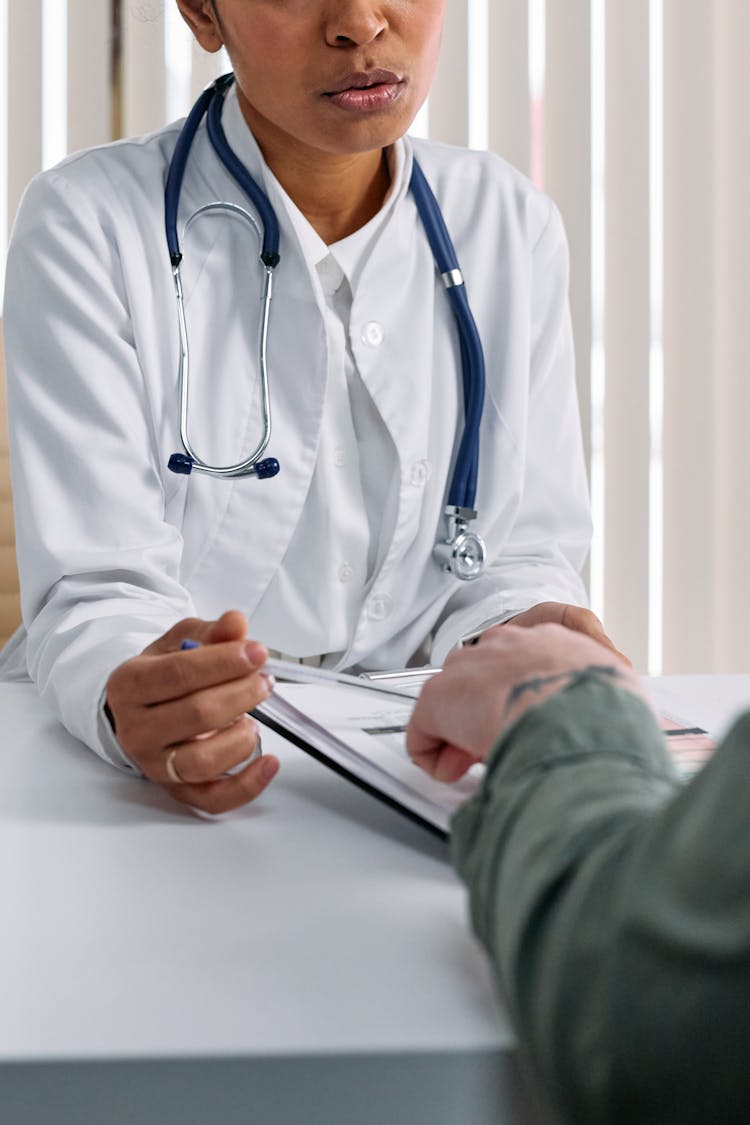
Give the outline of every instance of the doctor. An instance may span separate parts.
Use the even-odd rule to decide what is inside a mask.
[[[236,82],[221,93],[220,122],[230,149],[266,195],[278,219],[281,235],[267,348],[273,431],[266,452],[282,466],[272,479],[173,474],[167,461],[181,446],[178,377],[180,348],[172,265],[166,244],[164,188],[182,126],[73,156],[32,183],[21,206],[9,253],[5,312],[12,464],[24,625],[3,656],[5,675],[28,675],[67,727],[111,763],[140,772],[188,804],[214,812],[257,797],[279,766],[262,757],[230,777],[224,772],[246,760],[258,733],[246,714],[269,690],[259,670],[267,648],[339,668],[379,668],[442,660],[453,647],[496,623],[554,621],[603,638],[599,621],[587,610],[579,572],[589,545],[590,519],[577,409],[567,297],[568,254],[559,216],[551,202],[497,156],[411,140],[404,135],[427,94],[438,56],[445,0],[176,0],[202,47],[228,50]],[[176,208],[191,374],[188,428],[202,459],[221,466],[241,459],[263,434],[258,324],[263,281],[253,229],[225,209],[188,221],[205,204],[220,200],[254,212],[248,194],[218,158],[203,119],[191,144]],[[476,529],[486,544],[487,567],[468,583],[441,569],[435,557],[464,423],[461,351],[454,318],[409,184],[415,158],[434,193],[457,252],[484,351],[487,381],[479,437]],[[203,642],[200,650],[179,651],[186,637]]]

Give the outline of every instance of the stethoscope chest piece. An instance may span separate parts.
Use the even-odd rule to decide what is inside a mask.
[[[435,556],[444,571],[463,581],[471,581],[479,577],[483,572],[486,560],[486,545],[479,534],[468,529],[468,525],[477,515],[476,510],[450,506],[445,508],[448,524],[447,539],[437,542],[434,549]]]

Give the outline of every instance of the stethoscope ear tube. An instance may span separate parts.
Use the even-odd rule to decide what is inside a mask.
[[[249,475],[268,480],[279,472],[279,464],[275,458],[261,458],[271,437],[271,423],[267,360],[268,327],[273,286],[273,271],[279,261],[279,226],[271,205],[230,149],[221,124],[221,113],[224,93],[234,80],[232,74],[221,77],[203,92],[186,120],[176,144],[165,187],[165,224],[175,291],[179,334],[179,370],[180,436],[184,452],[172,454],[168,462],[168,470],[183,475],[189,475],[194,471],[227,479]],[[191,446],[188,430],[190,356],[180,269],[182,258],[177,229],[180,194],[189,152],[205,114],[209,138],[221,161],[251,198],[261,217],[263,229],[243,207],[231,202],[208,203],[192,214],[185,224],[185,232],[195,220],[206,213],[222,211],[238,216],[248,222],[258,234],[264,276],[259,337],[259,358],[262,398],[263,434],[257,446],[246,459],[231,465],[213,466],[202,460]]]
[[[271,416],[267,353],[268,330],[273,289],[273,268],[264,264],[264,283],[261,304],[261,322],[259,332],[259,357],[263,432],[255,449],[243,460],[233,464],[219,466],[211,465],[199,457],[191,443],[189,435],[189,389],[190,357],[180,265],[178,260],[172,267],[178,321],[179,345],[178,389],[180,417],[180,437],[184,452],[170,455],[167,468],[174,473],[188,475],[194,471],[226,479],[254,475],[260,479],[269,479],[279,472],[279,462],[274,458],[261,459],[271,437]],[[188,221],[186,228],[202,214],[223,211],[240,216],[252,226],[260,236],[255,220],[244,209],[233,203],[212,203],[200,208]]]

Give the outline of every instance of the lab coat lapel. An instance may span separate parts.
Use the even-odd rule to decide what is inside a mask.
[[[392,212],[363,270],[352,306],[351,343],[357,366],[388,428],[404,465],[414,456],[424,456],[433,423],[429,406],[432,395],[441,395],[447,408],[454,399],[456,385],[457,341],[448,305],[439,289],[434,262],[408,182],[413,161],[409,140],[404,143],[406,186],[404,194]],[[375,348],[371,340],[381,340]],[[379,329],[372,335],[372,324]]]
[[[434,262],[412,195],[407,193],[392,213],[361,276],[352,308],[351,343],[356,363],[391,436],[399,459],[399,502],[393,534],[381,573],[423,534],[436,535],[444,502],[443,489],[436,495],[436,482],[450,479],[462,414],[458,344],[450,310],[436,278]],[[367,328],[374,322],[383,330],[372,335]],[[421,481],[432,475],[432,485],[425,491]],[[367,341],[381,338],[377,348]]]

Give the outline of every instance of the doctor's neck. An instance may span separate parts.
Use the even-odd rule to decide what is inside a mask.
[[[390,188],[391,178],[385,149],[381,148],[350,154],[330,153],[304,144],[280,130],[256,113],[238,89],[238,97],[243,114],[269,167],[284,189],[326,244],[330,245],[360,229],[381,209]]]

